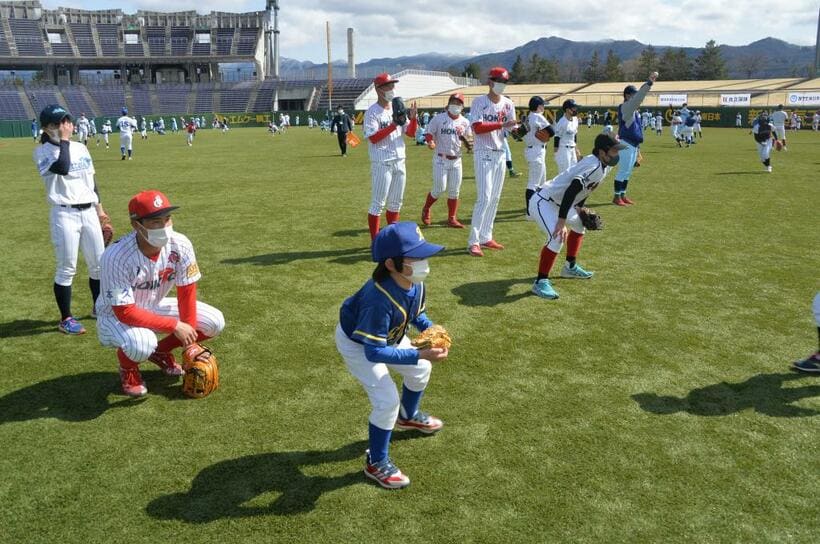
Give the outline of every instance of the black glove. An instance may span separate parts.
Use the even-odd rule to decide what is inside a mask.
[[[582,207],[577,210],[580,219],[584,227],[589,230],[599,230],[603,229],[603,220],[600,215],[588,208]]]
[[[406,124],[407,120],[407,110],[402,98],[400,97],[394,97],[392,100],[393,122],[398,126],[402,126]]]

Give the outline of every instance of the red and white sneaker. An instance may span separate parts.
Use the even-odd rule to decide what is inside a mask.
[[[410,484],[409,478],[400,471],[392,462],[388,457],[378,462],[374,463],[370,462],[369,450],[367,450],[364,474],[375,481],[384,488],[389,489],[398,489],[406,487]]]
[[[421,217],[422,221],[423,224],[428,226],[431,225],[432,220],[431,219],[431,210],[428,208],[423,208]]]
[[[468,251],[471,256],[478,257],[483,257],[484,253],[483,252],[478,244],[474,244],[469,247]]]
[[[635,204],[634,202],[625,195],[624,194],[621,198],[622,201],[627,205],[631,205]]]
[[[503,250],[504,246],[492,239],[480,245],[483,246],[481,247],[497,250]]]
[[[147,359],[160,367],[160,368],[166,376],[180,376],[184,375],[184,371],[180,365],[176,363],[174,355],[171,353],[158,352],[156,351]]]
[[[424,412],[418,411],[413,418],[406,419],[398,418],[396,422],[396,428],[404,430],[417,430],[426,434],[431,434],[440,430],[443,426],[443,422],[439,419]]]
[[[622,197],[618,196],[615,196],[612,201],[614,205],[621,206],[627,206]]]
[[[122,389],[124,394],[131,397],[140,397],[147,394],[147,389],[138,368],[126,369],[120,367],[119,371]]]

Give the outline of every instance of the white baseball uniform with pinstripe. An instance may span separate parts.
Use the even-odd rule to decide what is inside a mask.
[[[65,176],[53,173],[49,169],[59,159],[60,147],[49,142],[38,146],[33,153],[33,158],[45,185],[47,202],[51,205],[50,216],[50,233],[57,263],[54,282],[63,286],[70,286],[76,273],[78,250],[81,249],[88,269],[89,277],[96,280],[100,278],[100,258],[105,248],[100,224],[95,205],[99,202],[95,187],[94,175],[95,171],[91,157],[85,145],[73,141],[68,144],[71,161],[69,172]],[[82,209],[70,207],[78,205],[86,207]]]
[[[136,119],[123,114],[116,122],[120,132],[120,146],[128,150],[132,150],[132,134],[137,128],[137,124]]]
[[[85,117],[80,117],[77,121],[77,126],[78,140],[83,143],[88,137],[90,130],[90,124],[89,120]]]
[[[561,240],[553,236],[558,219],[559,209],[565,192],[575,178],[580,180],[583,186],[582,190],[577,194],[566,218],[566,225],[568,229],[580,234],[584,234],[585,230],[577,213],[575,206],[580,202],[587,198],[592,191],[597,188],[612,168],[604,167],[598,158],[590,154],[567,170],[559,174],[551,180],[530,199],[529,210],[530,215],[547,235],[546,246],[555,253],[559,253],[563,245]]]
[[[477,201],[473,211],[468,246],[485,243],[493,239],[493,227],[506,173],[503,129],[498,129],[487,133],[475,134],[474,153],[475,176],[477,188]],[[516,119],[514,104],[509,98],[502,96],[497,104],[492,102],[486,94],[476,98],[471,104],[470,115],[471,124],[482,122],[504,122]]]
[[[559,145],[555,151],[554,156],[557,167],[559,173],[565,171],[578,162],[576,152],[576,140],[579,124],[578,118],[574,117],[570,120],[563,115],[556,125],[555,131],[556,131],[555,137],[560,138]]]
[[[156,349],[158,340],[155,332],[149,329],[129,326],[117,320],[112,307],[132,304],[163,316],[179,317],[177,298],[166,297],[172,287],[189,285],[198,281],[201,277],[191,242],[182,234],[174,232],[155,262],[144,255],[138,247],[135,230],[112,245],[103,253],[101,271],[101,295],[96,302],[98,336],[100,343],[105,346],[122,348],[124,353],[133,361],[140,362],[146,360]],[[196,330],[210,337],[218,336],[225,324],[223,315],[218,309],[197,300],[197,319]]]
[[[527,122],[528,130],[524,137],[524,142],[526,146],[524,150],[524,154],[528,164],[528,180],[527,189],[533,190],[537,190],[546,183],[547,175],[547,170],[545,156],[545,143],[536,138],[535,133],[551,125],[549,122],[542,114],[535,112],[530,112],[527,118]]]
[[[433,158],[433,180],[432,189],[430,193],[433,198],[438,198],[446,189],[448,192],[448,198],[455,199],[459,197],[463,174],[461,153],[462,143],[460,138],[472,132],[470,122],[460,114],[454,119],[446,112],[441,112],[434,116],[427,125],[427,133],[432,135],[435,146]]]
[[[369,107],[365,115],[363,126],[364,135],[368,140],[369,154],[371,162],[372,196],[368,214],[376,216],[381,215],[386,203],[388,211],[397,212],[401,209],[406,181],[406,173],[405,160],[406,154],[404,136],[409,125],[409,121],[375,144],[369,140],[371,136],[392,123],[392,105],[383,108],[378,102]]]
[[[786,139],[786,130],[785,126],[789,116],[786,112],[781,110],[777,110],[770,115],[770,120],[774,128],[775,133],[779,139]]]

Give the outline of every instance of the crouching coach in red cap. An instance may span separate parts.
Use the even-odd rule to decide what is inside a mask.
[[[133,231],[107,248],[101,259],[101,295],[96,302],[98,336],[102,345],[117,348],[122,389],[127,396],[144,396],[148,392],[139,370],[139,363],[148,360],[157,365],[167,376],[181,376],[183,371],[171,351],[216,336],[225,326],[224,317],[218,309],[197,301],[196,286],[201,276],[192,244],[186,236],[174,231],[171,212],[177,209],[162,192],[152,190],[139,193],[130,200],[128,207]],[[178,298],[166,297],[174,286]],[[164,339],[158,340],[156,332],[168,333]]]

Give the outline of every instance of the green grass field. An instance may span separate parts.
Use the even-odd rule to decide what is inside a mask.
[[[465,253],[467,232],[442,227],[447,203],[437,202],[426,238],[449,249],[430,263],[428,314],[451,331],[455,342],[450,359],[436,366],[423,406],[447,423],[436,437],[396,432],[390,454],[413,483],[399,493],[382,490],[361,475],[369,403],[337,354],[333,340],[339,304],[365,281],[372,270],[366,221],[371,186],[366,147],[339,158],[334,136],[302,128],[273,138],[262,129],[199,132],[191,149],[180,134],[135,141],[135,161],[120,162],[115,135],[111,150],[91,147],[103,200],[120,234],[128,231],[127,200],[140,189],[159,188],[180,206],[174,228],[192,238],[203,274],[199,298],[223,310],[228,328],[212,342],[221,363],[221,388],[207,400],[189,401],[150,364],[142,365],[150,395],[133,401],[120,394],[115,354],[97,342],[84,265],[75,280],[74,309],[90,333],[81,337],[61,336],[51,287],[54,267],[44,190],[31,158],[33,143],[26,139],[0,141],[5,191],[0,293],[0,542],[322,542],[816,542],[820,531],[820,380],[789,371],[789,363],[818,347],[810,303],[819,286],[820,234],[817,221],[820,135],[807,132],[789,136],[789,151],[773,155],[774,173],[765,175],[747,130],[706,129],[706,138],[691,149],[676,149],[667,128],[662,138],[650,135],[629,191],[638,205],[624,210],[610,205],[612,177],[588,200],[604,215],[606,230],[587,234],[578,262],[597,273],[591,281],[555,280],[561,299],[547,302],[529,294],[544,237],[521,213],[527,171],[520,143],[513,146],[517,166],[526,176],[506,181],[495,232],[507,249],[476,260]],[[430,181],[430,151],[410,144],[403,219],[417,220]],[[472,160],[466,160],[461,217],[467,223],[475,198]],[[582,146],[588,152],[594,131],[582,129]]]

